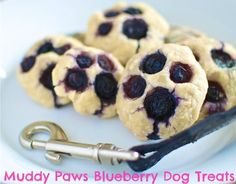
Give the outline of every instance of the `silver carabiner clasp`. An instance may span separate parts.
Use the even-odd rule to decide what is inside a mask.
[[[34,123],[33,123],[24,128],[24,129],[21,133],[19,139],[22,146],[28,149],[45,149],[46,147],[47,142],[55,140],[61,141],[65,142],[68,141],[68,137],[67,136],[61,127],[56,124],[52,122],[46,121],[39,121]],[[46,159],[47,159],[55,163],[59,163],[61,160],[61,155],[58,153],[51,151],[48,150],[45,154]],[[49,133],[50,139],[47,141],[38,140],[34,140],[32,139],[33,135],[37,134],[38,133]]]
[[[22,146],[29,149],[44,149],[46,152],[45,157],[49,160],[55,163],[60,163],[62,156],[71,156],[81,158],[85,158],[94,160],[102,164],[107,163],[112,165],[120,163],[123,161],[133,161],[139,159],[139,153],[132,151],[126,150],[119,148],[112,144],[108,143],[99,143],[95,145],[68,141],[68,138],[62,128],[56,124],[52,122],[44,121],[40,121],[31,124],[24,128],[20,135],[19,139]],[[44,132],[50,133],[50,138],[48,141],[36,140],[32,139],[33,135],[37,133],[41,133]]]

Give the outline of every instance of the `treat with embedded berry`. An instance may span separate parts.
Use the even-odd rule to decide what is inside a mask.
[[[152,48],[156,48],[162,44],[165,36],[169,30],[169,26],[165,19],[149,6],[143,3],[136,3],[132,4],[122,3],[118,3],[108,10],[104,12],[95,13],[90,19],[88,25],[88,29],[86,33],[85,39],[85,43],[92,46],[102,49],[111,53],[118,58],[121,63],[125,65],[132,56],[139,52]]]
[[[119,84],[119,88],[117,98],[117,109],[119,117],[124,124],[137,138],[141,140],[167,138],[193,125],[198,118],[202,104],[203,104],[207,91],[208,85],[205,73],[198,62],[195,59],[191,51],[188,47],[175,44],[166,44],[160,48],[148,52],[144,52],[134,56],[128,63],[126,66],[124,74],[121,78]]]
[[[197,60],[205,71],[208,79],[209,86],[205,101],[201,111],[200,118],[201,119],[208,115],[219,112],[223,112],[230,109],[236,105],[236,49],[232,45],[209,38],[193,38],[183,42],[183,44],[191,48]]]
[[[31,98],[42,105],[48,107],[60,107],[64,105],[69,103],[69,99],[58,97],[55,93],[54,88],[52,82],[52,78],[51,73],[59,59],[65,52],[71,48],[76,47],[80,47],[83,45],[78,41],[72,37],[64,36],[49,36],[39,41],[32,46],[25,56],[19,67],[17,72],[18,78],[21,84]]]
[[[75,110],[84,115],[97,115],[103,118],[108,118],[112,117],[116,115],[116,109],[115,105],[118,88],[118,81],[123,71],[123,67],[116,58],[115,59],[112,55],[100,50],[94,48],[85,47],[78,49],[71,49],[60,59],[64,62],[59,62],[56,66],[53,72],[53,83],[55,87],[56,94],[61,97],[68,97],[73,103]]]

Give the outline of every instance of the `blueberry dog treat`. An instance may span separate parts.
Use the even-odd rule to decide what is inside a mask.
[[[91,46],[99,48],[112,53],[116,57],[117,57],[124,66],[130,58],[134,55],[140,51],[147,50],[151,48],[160,46],[163,42],[165,36],[169,30],[169,26],[163,17],[150,7],[143,3],[125,4],[127,3],[118,3],[113,7],[103,12],[96,13],[91,17],[88,25],[88,29],[85,38],[85,43]]]
[[[159,49],[147,52],[143,52],[135,56],[129,61],[121,78],[119,84],[119,89],[117,97],[117,109],[119,117],[124,124],[137,138],[141,140],[167,138],[191,126],[198,118],[201,107],[204,101],[208,86],[206,76],[204,71],[196,61],[190,49],[187,47],[175,44],[166,44]]]
[[[189,39],[182,44],[189,46],[192,50],[195,56],[202,67],[206,73],[209,85],[208,92],[203,106],[201,112],[200,119],[201,119],[210,114],[218,112],[222,112],[231,108],[236,105],[236,49],[232,45],[208,38]]]
[[[24,58],[19,67],[17,72],[19,81],[30,97],[37,102],[44,106],[49,107],[60,107],[70,102],[67,98],[62,98],[57,96],[53,88],[52,79],[51,73],[59,59],[59,57],[65,53],[69,49],[73,47],[77,47],[83,45],[75,39],[70,37],[62,36],[50,36],[34,44],[27,53]]]
[[[116,58],[109,54],[97,49],[86,47],[79,49],[72,49],[67,52],[62,58],[63,62],[59,62],[56,66],[53,72],[53,82],[55,89],[57,95],[63,97],[68,97],[73,103],[75,110],[84,115],[97,115],[103,118],[108,118],[112,117],[116,115],[116,110],[115,106],[116,98],[118,87],[118,81],[123,71],[123,67]]]
[[[165,39],[165,42],[168,43],[180,43],[188,39],[194,38],[198,38],[205,37],[207,36],[203,33],[194,29],[184,26],[173,26],[169,28],[171,29],[170,30]]]

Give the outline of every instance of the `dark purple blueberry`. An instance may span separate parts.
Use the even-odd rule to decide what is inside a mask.
[[[90,67],[93,63],[92,57],[91,59],[89,56],[85,55],[81,54],[83,55],[79,55],[76,57],[76,61],[80,68],[86,68]]]
[[[150,139],[153,140],[157,140],[161,138],[157,135],[159,131],[159,126],[158,128],[159,123],[157,122],[156,121],[153,125],[153,132],[148,135],[147,137],[150,141]]]
[[[146,87],[146,83],[145,78],[144,80],[141,76],[137,75],[135,75],[131,76],[123,85],[123,89],[125,94],[128,98],[137,98],[142,96],[144,92]]]
[[[52,70],[54,69],[55,65],[56,64],[51,64],[43,71],[39,80],[41,84],[43,84],[44,87],[50,90],[53,90],[54,86],[53,88],[52,77]]]
[[[117,82],[113,75],[109,73],[101,73],[96,76],[94,85],[95,87],[95,91],[97,95],[100,99],[101,101],[109,103],[114,103],[115,101],[118,88],[117,86]]]
[[[24,59],[21,63],[22,72],[28,72],[33,66],[35,62],[35,56],[31,56],[24,58]]]
[[[88,78],[85,72],[86,71],[78,70],[69,70],[66,77],[65,82],[66,86],[67,86],[72,89],[78,91],[82,92],[83,91],[87,88],[88,84]]]
[[[101,36],[104,36],[108,34],[111,30],[113,26],[111,22],[107,22],[100,24],[98,28],[97,34]]]
[[[226,95],[223,88],[222,87],[219,83],[212,81],[208,81],[209,87],[208,86],[208,91],[206,97],[206,101],[209,102],[215,103],[217,102],[221,102],[225,100],[226,99]]]
[[[141,19],[133,18],[135,19],[130,19],[126,20],[123,24],[123,29],[122,27],[123,34],[127,36],[128,38],[133,39],[139,40],[146,37],[147,35],[148,30],[148,26],[146,22],[142,19]]]
[[[142,11],[140,9],[133,7],[129,7],[125,9],[124,8],[123,12],[131,15],[137,15],[142,14]]]
[[[173,82],[178,83],[182,83],[189,82],[191,80],[192,76],[192,71],[189,65],[188,64],[184,64],[179,62],[177,63],[173,64],[170,70],[170,78]]]
[[[97,59],[97,61],[100,67],[105,70],[110,72],[114,70],[115,68],[114,63],[105,55],[99,55]]]
[[[53,44],[49,41],[46,42],[42,45],[41,45],[37,51],[37,55],[38,55],[49,52],[54,51],[54,49]]]
[[[160,72],[164,67],[167,59],[165,55],[159,51],[157,52],[146,56],[141,63],[140,68],[144,73],[153,74]]]
[[[174,114],[177,103],[175,98],[174,95],[169,92],[169,90],[161,87],[156,87],[151,93],[147,95],[144,101],[144,107],[147,113],[148,117],[153,119],[156,121],[168,121],[169,118]]]
[[[230,68],[234,67],[236,63],[236,59],[233,59],[229,54],[225,52],[221,49],[215,49],[211,50],[211,56],[216,64],[220,67],[223,68]]]
[[[109,18],[110,17],[114,17],[119,15],[121,13],[118,11],[113,10],[105,12],[104,16]]]
[[[55,48],[54,51],[55,52],[59,55],[63,55],[65,52],[71,48],[71,45],[70,44],[66,44],[58,48]]]

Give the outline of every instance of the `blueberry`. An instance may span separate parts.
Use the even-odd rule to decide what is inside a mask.
[[[74,70],[72,69],[68,71],[65,81],[66,86],[67,86],[72,89],[78,91],[82,92],[83,91],[87,88],[88,84],[88,78],[85,72],[86,71],[78,70]]]
[[[113,75],[109,73],[101,73],[96,76],[94,85],[95,87],[95,91],[97,95],[100,99],[101,101],[109,103],[114,103],[115,101],[118,88],[117,86],[117,82]]]
[[[174,114],[177,103],[175,97],[166,89],[161,87],[157,87],[149,94],[145,97],[144,103],[144,107],[147,113],[148,117],[153,119],[156,121],[168,121],[169,118]]]
[[[24,58],[24,59],[21,63],[22,72],[27,72],[32,68],[35,63],[35,56],[31,56]]]
[[[208,112],[209,114],[213,114],[219,112],[224,112],[225,110],[225,106],[227,98],[224,90],[220,84],[216,82],[212,81],[208,81],[209,87],[208,86],[208,91],[206,96],[205,103],[207,102],[211,102],[208,105]]]
[[[50,90],[51,90],[54,102],[55,107],[58,108],[62,107],[63,105],[58,102],[58,98],[54,90],[54,87],[52,81],[52,72],[55,66],[55,64],[50,64],[42,73],[39,80],[42,85],[46,88]]]
[[[76,61],[80,68],[86,68],[90,67],[93,63],[93,61],[89,56],[85,55],[81,54],[83,55],[79,55],[76,57]]]
[[[105,70],[110,72],[114,70],[115,67],[112,61],[105,55],[99,55],[97,59],[97,61],[100,67]]]
[[[126,20],[123,24],[123,29],[122,27],[123,34],[127,36],[128,38],[133,39],[139,40],[146,37],[147,36],[148,26],[146,22],[142,19],[133,18],[135,19],[130,19]]]
[[[101,36],[104,36],[108,34],[111,30],[113,26],[111,22],[107,22],[103,23],[99,25],[97,34]]]
[[[55,52],[59,55],[63,55],[65,52],[71,48],[71,45],[70,44],[66,44],[58,48],[55,48],[54,51]]]
[[[123,85],[124,92],[127,97],[130,98],[137,98],[142,96],[145,90],[146,86],[146,82],[141,76],[137,75],[134,75],[130,77]]]
[[[226,96],[224,90],[220,84],[216,82],[212,81],[208,81],[209,87],[208,86],[208,91],[206,97],[206,101],[214,103],[219,102],[221,102],[225,100],[226,98]]]
[[[44,87],[50,90],[53,90],[54,86],[53,88],[52,77],[52,72],[55,66],[55,64],[51,64],[43,71],[39,80],[41,84],[43,84]]]
[[[171,67],[170,72],[170,78],[173,82],[178,83],[182,83],[189,82],[191,80],[192,76],[192,71],[189,65],[188,64],[184,64],[179,62],[177,63],[176,63]]]
[[[145,73],[150,74],[154,74],[160,72],[164,67],[167,59],[165,55],[159,51],[155,52],[157,53],[151,54],[145,57],[141,63],[140,68],[140,70],[144,72]]]
[[[124,8],[123,12],[131,15],[137,15],[142,14],[142,11],[140,9],[133,7],[129,7],[125,9]]]
[[[38,55],[49,52],[54,51],[54,49],[53,44],[49,41],[46,42],[42,45],[41,45],[37,51],[37,55]]]
[[[121,13],[118,11],[113,10],[109,11],[104,14],[106,18],[107,16],[109,18],[110,17],[114,17],[119,15]]]
[[[225,52],[221,49],[215,49],[211,50],[211,56],[214,61],[219,67],[224,68],[231,68],[235,66],[236,62],[236,60],[232,58],[229,54]]]

